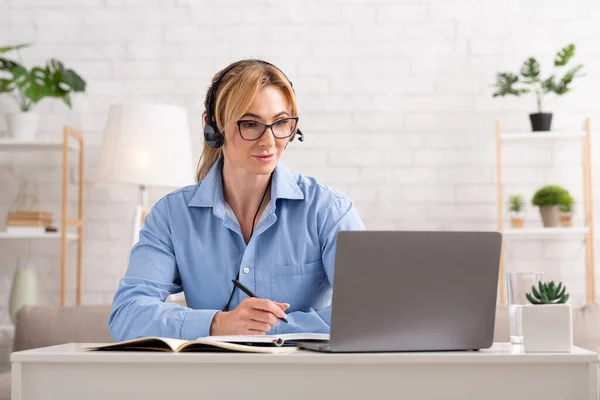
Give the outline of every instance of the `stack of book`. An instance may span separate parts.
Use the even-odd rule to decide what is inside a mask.
[[[8,213],[6,222],[7,226],[7,233],[32,234],[42,234],[49,230],[53,230],[52,226],[53,220],[53,214],[49,212],[37,211],[13,211]]]

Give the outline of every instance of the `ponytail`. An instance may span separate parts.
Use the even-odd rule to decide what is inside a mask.
[[[212,148],[205,143],[204,144],[204,148],[201,156],[199,162],[197,172],[196,180],[198,182],[205,178],[208,173],[220,157],[222,154],[222,148]]]

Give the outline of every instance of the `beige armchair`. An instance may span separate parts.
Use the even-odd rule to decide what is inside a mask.
[[[106,305],[90,305],[59,308],[40,306],[20,308],[16,316],[15,331],[13,343],[13,351],[19,351],[73,342],[86,343],[109,343],[114,342],[108,327],[108,320],[111,310],[111,304]],[[0,400],[9,400],[11,396],[11,372],[0,374]],[[183,306],[187,306],[184,293],[168,296],[166,302],[174,302]]]
[[[37,306],[33,307],[22,307],[16,315],[15,332],[12,351],[18,351],[72,342],[114,342],[108,328],[108,319],[111,309],[111,305],[91,305],[85,306],[58,308]],[[0,374],[0,400],[9,400],[11,396],[11,372]]]

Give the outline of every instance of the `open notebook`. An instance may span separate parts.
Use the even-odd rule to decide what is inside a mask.
[[[297,341],[324,341],[329,340],[329,334],[309,333],[290,333],[292,334],[268,335],[248,335],[214,336],[201,337],[195,340],[185,340],[156,337],[146,337],[97,346],[89,346],[84,349],[95,351],[152,351],[175,352],[226,351],[231,351],[261,353],[287,353],[295,351],[297,347],[293,344]]]

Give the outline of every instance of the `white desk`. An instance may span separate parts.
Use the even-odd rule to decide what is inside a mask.
[[[461,399],[510,400],[525,399],[589,400],[598,398],[598,354],[575,347],[570,354],[525,354],[504,342],[479,352],[344,354],[331,355],[300,351],[292,354],[276,355],[232,353],[194,353],[180,354],[145,352],[89,352],[81,349],[85,344],[70,344],[12,353],[13,400],[128,399],[234,399],[238,400],[299,399]]]

